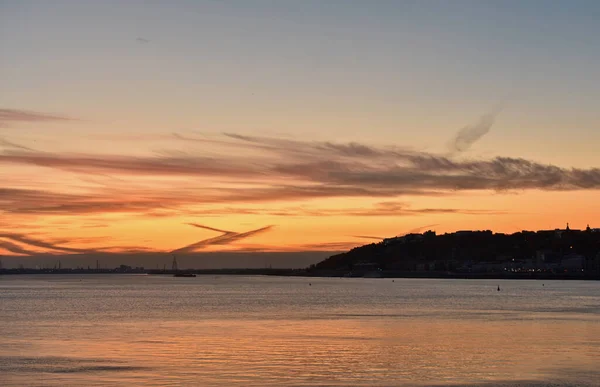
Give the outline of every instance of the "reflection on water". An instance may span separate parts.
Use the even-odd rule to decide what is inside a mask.
[[[76,385],[329,386],[475,385],[597,385],[600,375],[600,284],[596,282],[546,281],[544,288],[540,281],[502,281],[502,292],[496,292],[497,281],[348,279],[318,279],[259,277],[212,277],[182,278],[147,276],[39,276],[0,277],[0,325],[3,329],[0,350],[0,386],[40,385],[51,386]]]

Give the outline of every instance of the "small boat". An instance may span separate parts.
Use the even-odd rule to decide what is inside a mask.
[[[196,277],[196,274],[190,273],[178,273],[174,274],[174,277]]]
[[[178,268],[178,265],[175,254],[173,257],[172,268],[172,270],[175,271],[174,277],[196,277],[196,275],[192,273],[186,272],[180,272]]]

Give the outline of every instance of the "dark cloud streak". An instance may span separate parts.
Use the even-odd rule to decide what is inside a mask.
[[[271,225],[242,233],[238,233],[227,231],[219,231],[224,233],[219,236],[203,240],[172,251],[171,252],[172,254],[189,253],[195,252],[209,246],[218,245],[227,245],[258,234],[266,232],[275,227]],[[204,226],[201,228],[213,229]]]
[[[12,142],[2,138],[0,138],[0,146],[1,146],[9,148],[14,148],[27,151],[35,152],[35,150],[31,148]]]
[[[386,238],[373,236],[355,235],[351,235],[351,237],[365,239],[379,240],[380,241]]]
[[[64,116],[56,115],[25,110],[0,108],[0,126],[5,126],[9,123],[16,122],[38,122],[40,123],[45,122],[70,121],[74,119]]]
[[[14,233],[0,232],[0,238],[2,238],[21,243],[31,246],[62,252],[79,253],[87,253],[92,252],[92,250],[86,249],[80,249],[62,246],[52,243],[38,239],[30,237],[20,233]]]
[[[12,253],[32,256],[33,255],[39,254],[38,252],[31,250],[6,240],[0,240],[0,248],[2,248]]]
[[[213,231],[219,232],[225,234],[234,234],[234,232],[223,230],[207,226],[195,223],[186,223],[191,226],[208,230]]]

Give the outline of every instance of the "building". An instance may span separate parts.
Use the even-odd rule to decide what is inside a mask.
[[[576,254],[570,254],[563,257],[561,261],[561,268],[568,271],[580,271],[584,269],[586,260],[584,256]]]
[[[500,262],[482,262],[471,265],[471,272],[478,273],[499,273],[505,271],[505,264]]]
[[[600,228],[590,228],[589,223],[586,228],[586,232],[598,233],[600,232]]]

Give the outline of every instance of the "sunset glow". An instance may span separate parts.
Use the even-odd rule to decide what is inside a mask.
[[[442,3],[433,15],[425,2],[402,7],[389,4],[362,15],[356,6],[319,9],[319,2],[291,2],[232,7],[229,2],[192,2],[175,8],[166,3],[152,7],[131,1],[112,8],[107,3],[64,2],[18,2],[2,5],[0,43],[3,58],[0,69],[0,255],[16,255],[159,252],[185,254],[209,251],[340,251],[403,233],[432,229],[440,233],[466,229],[490,229],[497,232],[559,228],[570,222],[571,228],[600,227],[600,122],[597,103],[600,98],[600,59],[598,23],[562,25],[552,12],[527,22],[475,1],[462,16],[482,21],[465,25]],[[568,55],[573,44],[591,47],[576,58]],[[455,34],[463,38],[454,48],[443,44]],[[490,27],[490,17],[502,26],[511,21],[511,28]],[[461,67],[452,60],[459,55],[469,66]],[[486,20],[487,36],[477,33]],[[545,23],[556,23],[553,31],[544,30]],[[558,59],[549,62],[548,50]],[[524,6],[523,13],[538,12]],[[360,29],[353,23],[363,17]]]

